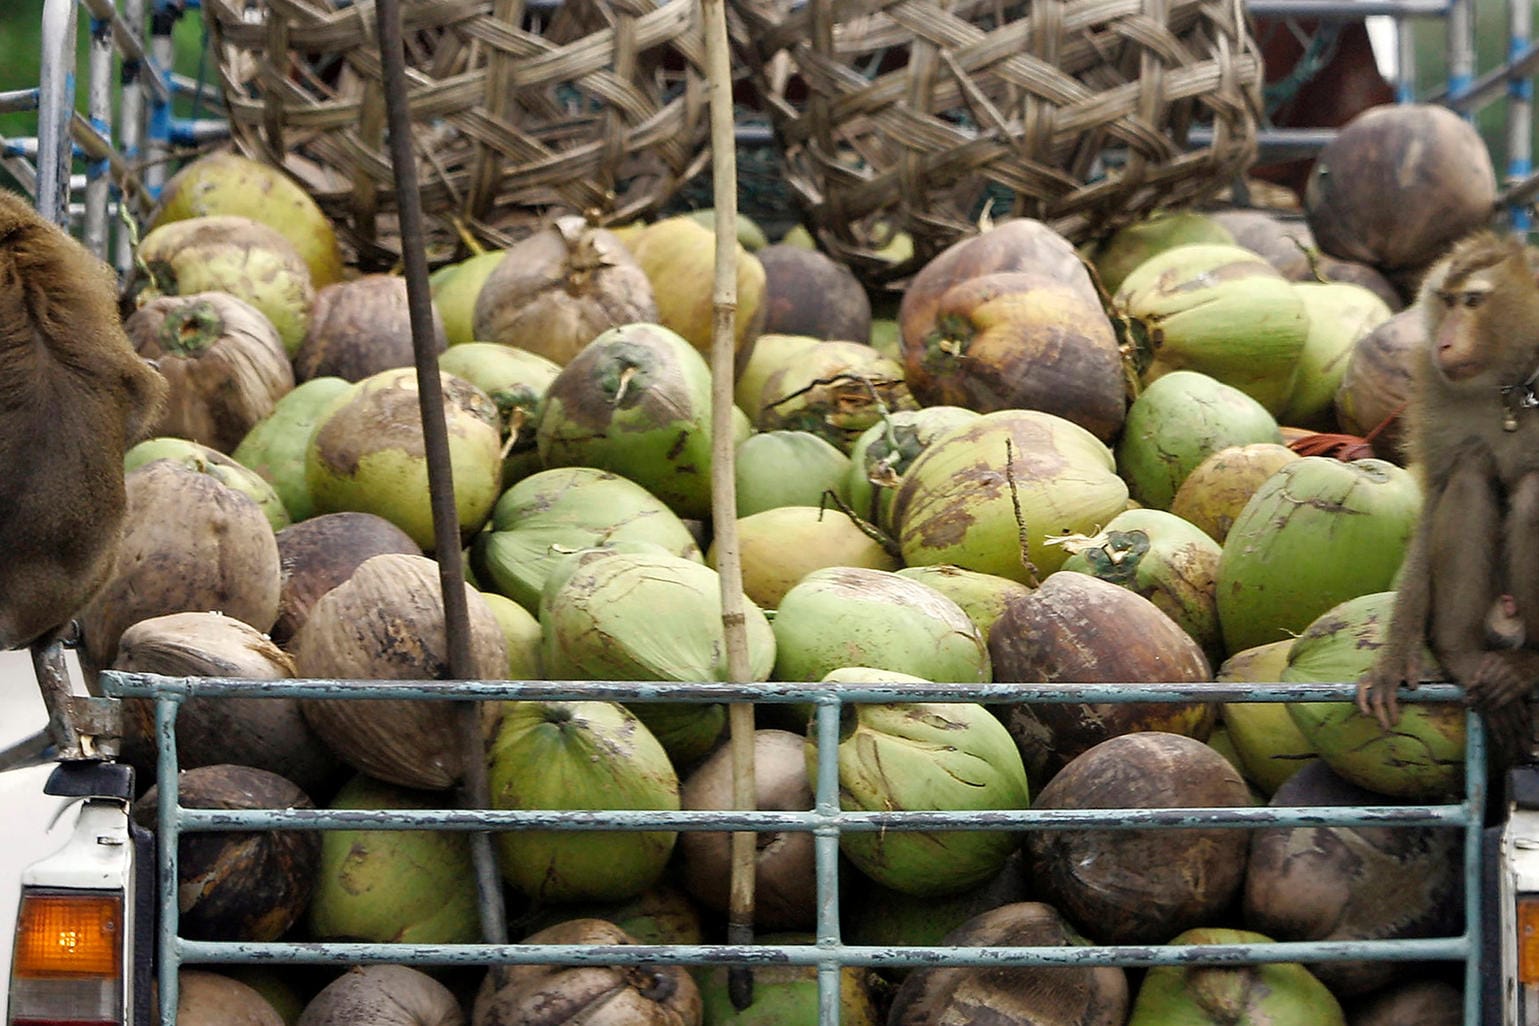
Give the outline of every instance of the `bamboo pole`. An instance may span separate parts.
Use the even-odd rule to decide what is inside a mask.
[[[715,264],[711,358],[712,380],[712,516],[729,682],[748,683],[750,676],[735,497],[733,395],[737,293],[737,178],[732,83],[724,0],[701,0],[710,116],[715,222]],[[756,836],[748,831],[732,834],[729,908],[727,934],[728,944],[752,943],[756,860]],[[729,707],[734,809],[751,810],[757,805],[754,766],[755,729],[753,704],[738,702]],[[752,1002],[753,982],[749,967],[733,966],[729,971],[729,995],[739,1011]]]

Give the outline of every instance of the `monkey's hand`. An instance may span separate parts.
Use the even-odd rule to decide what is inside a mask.
[[[1368,673],[1357,685],[1356,704],[1360,712],[1375,719],[1386,730],[1390,730],[1399,719],[1397,692],[1401,686],[1411,689],[1417,688],[1420,678],[1420,663],[1416,655],[1402,656],[1386,649]]]
[[[1527,698],[1539,682],[1539,652],[1524,649],[1487,651],[1481,657],[1473,674],[1464,683],[1467,704],[1483,713],[1491,713]]]

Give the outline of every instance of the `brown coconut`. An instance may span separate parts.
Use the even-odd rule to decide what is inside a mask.
[[[808,336],[822,340],[870,341],[872,316],[870,301],[865,289],[849,268],[820,252],[786,244],[777,244],[763,248],[756,253],[766,275],[764,333]]]
[[[805,831],[784,830],[756,834],[754,924],[761,929],[780,930],[808,929],[817,922],[816,872],[813,835]],[[804,737],[781,730],[759,730],[755,732],[754,771],[757,798],[755,808],[768,810],[803,811],[813,808],[813,791],[807,777]],[[724,914],[728,909],[731,872],[730,845],[732,835],[724,832],[681,831],[677,842],[682,861],[682,879],[689,892],[708,908]],[[681,787],[681,809],[722,810],[734,808],[732,749],[722,746],[690,774]]]
[[[910,973],[894,995],[887,1026],[942,1026],[946,1024],[1062,1024],[1066,1026],[1124,1026],[1129,1011],[1129,989],[1124,968],[1109,966],[1040,966],[1015,968],[923,967]],[[946,935],[945,945],[990,947],[1065,946],[1084,942],[1052,906],[1038,902],[1018,902],[979,914]]]
[[[316,601],[333,588],[345,582],[364,561],[376,555],[391,553],[418,555],[422,553],[410,536],[383,517],[368,513],[344,512],[316,516],[280,531],[276,535],[281,567],[281,589],[278,615],[271,632],[272,640],[285,646],[308,617]]]
[[[124,528],[112,576],[80,614],[84,662],[91,671],[112,664],[120,635],[127,627],[143,619],[182,611],[217,611],[265,632],[276,620],[279,591],[279,559],[276,541],[267,517],[253,500],[210,476],[168,459],[140,466],[126,475],[127,505]]]
[[[458,1000],[446,986],[425,973],[402,965],[354,966],[323,988],[306,1006],[295,1026],[463,1026],[465,1019]]]
[[[247,984],[218,973],[199,969],[179,968],[178,973],[178,997],[175,1022],[180,1026],[285,1026],[283,1017],[257,990]]]
[[[1496,182],[1490,155],[1476,128],[1454,111],[1436,104],[1394,104],[1371,107],[1350,120],[1320,152],[1307,184],[1305,203],[1307,220],[1321,249],[1332,256],[1394,270],[1424,267],[1455,240],[1490,221],[1496,197]]]
[[[904,333],[902,344],[906,383],[922,406],[951,405],[985,413],[1008,409],[1034,409],[1058,415],[1082,426],[1106,443],[1112,440],[1122,425],[1127,403],[1122,355],[1111,322],[1098,300],[1086,298],[1081,288],[1037,272],[1003,272],[967,278],[942,293],[935,309],[933,329],[920,336]]]
[[[994,680],[1062,684],[1153,682],[1196,683],[1212,680],[1209,664],[1199,645],[1153,602],[1124,587],[1085,574],[1060,572],[1050,575],[1036,590],[1010,598],[988,634]],[[1071,760],[1109,738],[1138,731],[1166,731],[1205,740],[1216,720],[1216,706],[1207,702],[1131,703],[1020,703],[1010,706],[1004,717],[1034,781],[1053,775]]]
[[[1371,940],[1445,936],[1457,933],[1462,924],[1462,838],[1458,832],[1434,828],[1298,826],[1253,832],[1244,890],[1243,911],[1245,926],[1280,941]],[[1317,807],[1397,804],[1395,800],[1350,784],[1319,760],[1306,765],[1279,786],[1270,803],[1278,807]],[[1306,966],[1340,997],[1362,995],[1415,973],[1410,963],[1375,961],[1330,961]]]
[[[979,234],[958,240],[934,257],[916,274],[904,292],[898,315],[904,346],[913,346],[936,329],[943,296],[955,285],[986,274],[1021,271],[1041,274],[1063,281],[1082,293],[1087,302],[1098,303],[1101,298],[1082,259],[1068,240],[1042,222],[1027,218],[1015,218],[1000,222]]]
[[[701,1026],[702,1008],[698,988],[689,974],[682,966],[510,965],[491,967],[474,999],[472,1026],[528,1026],[533,1023],[581,1022],[586,1026]],[[636,940],[612,923],[597,919],[574,919],[539,931],[524,939],[528,944],[636,944]]]
[[[431,680],[448,678],[450,671],[438,564],[420,555],[384,554],[365,560],[350,578],[317,601],[290,646],[300,676],[346,680]],[[379,779],[406,787],[441,789],[452,787],[464,771],[464,760],[481,754],[463,750],[456,704],[439,701],[315,699],[302,702],[305,718],[332,749],[351,766]],[[476,679],[500,679],[507,668],[506,642],[495,616],[476,590],[465,584],[470,623],[471,669]]]
[[[484,282],[474,304],[474,339],[512,346],[532,352],[563,366],[601,332],[624,324],[659,320],[652,285],[642,268],[613,232],[587,224],[581,217],[567,216],[513,245]]]
[[[1164,943],[1184,930],[1219,918],[1238,894],[1246,865],[1247,832],[1230,828],[1166,830],[1082,830],[1029,832],[1026,841],[1035,894],[1055,907],[1094,941],[1111,944]],[[1082,809],[1246,807],[1252,805],[1249,789],[1237,770],[1222,755],[1196,739],[1163,732],[1138,732],[1109,739],[1074,759],[1035,797],[1034,809]]]
[[[1301,219],[1283,217],[1276,213],[1254,209],[1226,209],[1209,212],[1208,216],[1230,232],[1236,244],[1259,255],[1286,277],[1295,281],[1309,280],[1312,269],[1312,255],[1316,250],[1316,243],[1308,225]]]
[[[279,399],[294,388],[294,374],[281,339],[269,320],[253,306],[227,293],[208,292],[157,298],[134,312],[123,325],[138,354],[153,361],[169,386],[167,406],[153,433],[191,439],[224,453],[231,453],[254,425],[272,413]]]
[[[337,781],[340,764],[308,726],[295,699],[285,698],[194,697],[181,703],[177,724],[178,761],[183,769],[231,762],[280,774],[311,796],[327,794]],[[293,661],[264,635],[234,618],[211,612],[184,612],[143,620],[123,632],[113,669],[170,676],[221,677],[244,681],[288,679],[294,675]],[[150,780],[155,773],[153,704],[147,700],[135,699],[125,702],[132,734],[128,741],[127,758]]]
[[[304,340],[292,359],[296,380],[305,381],[318,377],[335,376],[355,383],[384,370],[413,365],[414,355],[405,279],[398,275],[372,274],[326,286],[317,293]],[[433,335],[438,353],[448,346],[441,317],[433,310]]]
[[[180,934],[191,939],[269,941],[281,937],[302,915],[313,890],[320,857],[320,837],[313,831],[280,830],[182,833],[178,842],[178,906]],[[233,810],[314,808],[310,798],[291,782],[274,773],[250,767],[224,764],[187,769],[178,775],[178,804],[184,808]],[[150,788],[134,805],[134,816],[139,825],[156,830],[159,786]]]
[[[1396,314],[1354,343],[1335,401],[1337,419],[1344,433],[1365,437],[1376,432],[1371,440],[1375,456],[1392,462],[1403,463],[1404,426],[1402,414],[1411,389],[1412,369],[1416,353],[1425,345],[1426,333],[1423,311],[1414,306]]]
[[[1208,456],[1183,480],[1171,503],[1170,512],[1197,526],[1216,541],[1222,543],[1236,518],[1259,486],[1285,464],[1301,458],[1286,446],[1275,443],[1252,443],[1241,446],[1230,446]]]

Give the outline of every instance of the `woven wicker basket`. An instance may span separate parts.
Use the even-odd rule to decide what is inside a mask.
[[[703,41],[696,0],[568,0],[539,7],[521,0],[402,0],[409,98],[430,253],[444,254],[465,231],[492,245],[504,246],[554,215],[577,212],[614,224],[654,210],[708,161]],[[204,0],[234,140],[246,155],[285,166],[308,186],[365,265],[394,262],[399,251],[374,7],[370,0]]]
[[[1262,66],[1239,0],[733,0],[734,36],[775,124],[792,188],[824,246],[872,281],[899,277],[977,226],[981,217],[1028,216],[1044,221],[1077,242],[1108,231],[1156,207],[1191,204],[1221,189],[1254,159]],[[900,229],[913,237],[915,256],[897,267],[880,254]],[[1190,133],[1198,127],[1212,130],[1211,143],[1193,147]]]

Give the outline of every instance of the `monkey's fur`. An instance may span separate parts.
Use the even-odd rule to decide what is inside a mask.
[[[135,353],[121,328],[113,272],[59,228],[41,218],[25,199],[0,189],[0,649],[39,644],[64,626],[109,575],[125,506],[123,459],[125,448],[156,422],[165,392],[164,379]]]
[[[1372,671],[1358,686],[1358,706],[1388,727],[1398,719],[1395,688],[1416,686],[1422,676],[1421,649],[1427,644],[1445,672],[1464,687],[1470,703],[1485,715],[1497,761],[1510,761],[1528,746],[1528,697],[1539,677],[1539,407],[1539,289],[1521,243],[1482,231],[1459,242],[1426,276],[1417,300],[1426,317],[1426,345],[1418,352],[1407,415],[1408,455],[1421,469],[1425,485],[1424,507],[1406,557],[1387,640]],[[1492,632],[1489,619],[1495,609],[1503,610],[1508,630]]]

